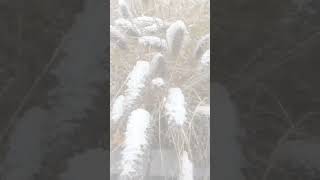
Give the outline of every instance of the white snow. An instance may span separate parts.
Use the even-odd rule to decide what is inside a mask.
[[[200,61],[202,65],[209,66],[210,64],[210,50],[208,50],[210,49],[206,50],[204,54],[202,56]]]
[[[121,96],[118,96],[113,105],[111,113],[111,119],[113,123],[115,123],[120,119],[124,112],[125,104],[125,97],[123,95],[119,95]]]
[[[165,84],[163,79],[160,77],[156,77],[158,78],[154,78],[152,81],[152,85],[157,86],[155,87],[160,87],[164,85]]]
[[[170,88],[168,94],[168,98],[167,96],[165,107],[166,111],[166,115],[168,116],[169,125],[173,125],[174,124],[180,126],[181,126],[185,123],[186,119],[185,99],[183,94],[180,88]]]
[[[161,26],[157,25],[158,24],[154,24],[152,25],[141,28],[143,29],[141,30],[143,34],[154,34],[160,32],[161,28],[162,30]]]
[[[179,180],[193,180],[193,165],[191,161],[190,161],[188,157],[188,153],[185,151],[184,150],[182,157],[182,164],[181,171],[180,175]]]
[[[127,88],[125,92],[125,101],[126,101],[128,106],[129,106],[139,97],[141,92],[145,86],[145,83],[150,73],[150,63],[146,61],[137,61],[136,64],[133,69],[130,73],[128,77]]]
[[[119,0],[118,2],[120,10],[120,12],[124,18],[128,18],[131,17],[131,11],[130,13],[129,3],[127,1],[123,0]]]
[[[121,33],[119,29],[115,27],[110,25],[110,40],[111,42],[116,44],[119,47],[123,49],[128,49],[127,44],[125,36]],[[114,45],[113,43],[112,45]]]
[[[150,125],[150,113],[143,109],[138,109],[133,111],[129,117],[127,125],[127,130],[125,134],[125,146],[121,154],[122,154],[121,166],[122,170],[121,175],[129,175],[133,172],[135,174],[138,168],[139,164],[139,163],[143,163],[141,158],[143,156],[145,149],[148,145],[147,134],[148,136],[147,131]]]
[[[201,57],[203,54],[205,50],[210,48],[210,33],[207,34],[200,38],[200,39],[197,43],[194,53],[194,57],[197,59],[201,58]]]

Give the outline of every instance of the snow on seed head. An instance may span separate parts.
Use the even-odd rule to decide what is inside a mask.
[[[171,126],[181,126],[185,123],[186,119],[186,115],[185,100],[184,96],[180,88],[170,88],[168,92],[168,95],[166,99],[165,110],[166,110],[166,114],[168,117],[168,124]]]
[[[124,148],[122,152],[121,166],[122,170],[121,172],[121,176],[143,176],[143,168],[140,166],[143,166],[143,157],[147,148],[149,144],[148,139],[148,134],[149,136],[148,130],[150,126],[150,116],[149,112],[143,109],[135,109],[130,115],[128,119],[126,131],[125,136]]]
[[[182,165],[180,175],[179,177],[179,180],[193,180],[193,164],[189,159],[188,154],[185,150],[182,155],[181,161],[182,159],[181,167]]]
[[[113,26],[110,26],[110,38],[111,42],[116,44],[119,48],[126,50],[128,49],[128,47],[127,42],[125,37],[118,29]]]
[[[152,85],[155,87],[162,87],[165,83],[163,79],[159,77],[155,78],[152,80]]]
[[[198,68],[199,72],[201,72],[203,78],[207,79],[211,77],[209,76],[210,70],[210,49],[207,49],[203,54],[200,60],[200,62]]]
[[[182,47],[187,33],[187,29],[186,26],[184,22],[180,20],[179,20],[174,23],[167,29],[166,36],[170,53],[175,56],[176,55],[178,55],[180,50]]]
[[[118,121],[122,116],[124,112],[125,104],[125,97],[122,95],[120,95],[115,101],[112,107],[111,114],[111,119],[113,123],[119,122]]]
[[[202,65],[207,66],[211,65],[210,64],[210,50],[208,50],[210,49],[206,50],[204,54],[202,55],[201,60],[202,61],[200,61]]]
[[[210,34],[206,34],[205,36],[201,37],[196,46],[194,53],[194,58],[198,60],[203,54],[206,49],[210,48]]]
[[[133,69],[128,76],[127,87],[126,92],[125,90],[127,104],[130,106],[141,94],[142,91],[145,86],[145,83],[150,73],[150,63],[146,61],[137,61],[137,62]]]
[[[128,2],[124,0],[120,0],[118,1],[120,13],[124,19],[125,17],[126,19],[131,17],[131,14]]]
[[[162,76],[165,71],[166,66],[165,63],[163,55],[160,53],[158,53],[154,55],[151,61],[150,66],[150,72],[154,75],[158,75]]]

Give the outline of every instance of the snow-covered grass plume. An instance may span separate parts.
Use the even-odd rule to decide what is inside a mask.
[[[181,167],[181,171],[180,173],[179,180],[193,180],[193,164],[189,159],[188,154],[185,150],[182,155],[181,162],[182,160]]]
[[[200,38],[200,39],[197,43],[194,53],[194,58],[197,60],[202,56],[205,51],[205,50],[210,48],[210,35],[209,33],[207,34]]]
[[[141,94],[141,93],[145,87],[145,84],[149,76],[150,68],[150,63],[146,61],[137,61],[136,64],[133,69],[130,73],[128,77],[127,88],[125,91],[125,100],[128,106],[132,106],[133,104],[136,100]]]
[[[119,95],[121,96],[118,96],[114,103],[112,107],[111,114],[111,119],[113,123],[119,122],[118,121],[121,117],[123,115],[125,107],[125,97],[123,95]]]
[[[127,43],[126,38],[120,31],[120,30],[113,26],[110,26],[110,40],[112,44],[113,46],[113,44],[122,49],[127,50],[128,50],[128,46]]]
[[[163,79],[159,77],[155,78],[152,80],[152,85],[156,87],[162,87],[165,83]]]
[[[184,41],[187,34],[187,30],[186,26],[184,22],[180,20],[179,20],[174,23],[170,25],[166,32],[166,37],[168,45],[169,50],[171,54],[175,56],[178,55],[180,50],[183,46]]]
[[[166,64],[164,58],[164,56],[160,53],[156,53],[153,57],[150,64],[150,72],[151,72],[153,76],[163,76],[166,70]]]
[[[125,0],[120,0],[118,1],[119,5],[120,14],[121,14],[123,18],[130,18],[132,16],[129,6],[128,2]]]
[[[139,179],[143,177],[145,172],[144,161],[149,147],[148,136],[148,130],[150,126],[150,113],[143,109],[136,109],[130,114],[127,124],[127,129],[125,133],[125,141],[124,148],[122,152],[121,167],[121,175],[124,179],[124,177],[129,177],[133,179],[135,177]]]
[[[200,61],[202,65],[209,66],[210,66],[210,50],[208,50],[210,49],[206,50],[204,54],[202,55],[201,60],[202,61]]]
[[[185,99],[185,98],[180,88],[170,88],[168,93],[168,97],[167,97],[165,106],[166,114],[168,117],[168,124],[171,126],[181,126],[185,123],[186,119],[186,111],[185,104],[186,106]]]

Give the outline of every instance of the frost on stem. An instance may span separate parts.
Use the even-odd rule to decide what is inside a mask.
[[[168,93],[168,97],[167,97],[165,106],[166,114],[168,117],[168,125],[172,127],[178,126],[182,127],[186,120],[186,115],[185,100],[184,96],[180,88],[170,88]]]
[[[140,36],[141,33],[140,32],[138,28],[129,21],[123,18],[118,18],[120,19],[115,20],[115,25],[119,28],[125,33],[131,36]]]
[[[193,163],[189,160],[188,153],[185,151],[184,151],[181,158],[182,163],[181,164],[181,169],[180,173],[179,180],[193,180]]]
[[[125,104],[125,97],[122,95],[120,95],[115,101],[112,107],[111,113],[111,117],[112,123],[117,123],[122,116],[124,112]]]
[[[125,91],[125,100],[128,107],[132,107],[136,101],[139,96],[141,96],[142,92],[145,87],[145,84],[149,76],[150,68],[150,63],[146,61],[137,61],[137,62],[133,69],[129,74],[127,84],[126,83],[127,88]]]
[[[139,43],[148,48],[153,48],[159,50],[166,50],[167,48],[167,44],[165,40],[155,36],[144,36],[139,38]]]
[[[150,74],[151,72],[153,76],[164,76],[166,71],[166,66],[163,55],[160,53],[158,53],[154,55],[151,61],[150,66]]]
[[[168,48],[171,54],[171,55],[175,56],[179,54],[179,52],[183,45],[185,38],[187,34],[187,29],[185,25],[185,23],[180,20],[178,20],[169,27],[166,32],[166,36],[168,45]]]
[[[131,114],[128,119],[126,131],[125,136],[124,148],[121,154],[122,155],[121,164],[121,170],[120,179],[123,180],[131,179],[136,180],[141,179],[145,176],[146,170],[146,161],[148,157],[149,145],[149,140],[148,135],[149,137],[150,121],[150,113],[143,109],[135,109]]]
[[[118,47],[122,49],[127,50],[128,48],[127,42],[125,36],[116,28],[114,26],[110,26],[110,37],[111,43],[113,43]]]
[[[204,53],[206,49],[210,48],[210,34],[206,34],[205,36],[201,37],[199,41],[197,43],[194,53],[194,58],[198,60],[203,54]]]
[[[118,1],[120,13],[122,17],[127,19],[131,17],[132,15],[130,11],[129,5],[127,1],[125,0],[120,0]]]

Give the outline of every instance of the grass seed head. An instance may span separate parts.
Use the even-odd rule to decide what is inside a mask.
[[[120,13],[122,17],[127,19],[132,17],[132,14],[130,10],[128,2],[125,0],[119,0],[119,7]]]
[[[137,99],[142,93],[143,89],[145,88],[145,84],[149,76],[150,67],[150,63],[146,61],[137,61],[137,62],[133,69],[130,73],[128,77],[127,88],[125,91],[125,99],[127,103],[128,106],[133,106]]]
[[[115,101],[112,107],[111,113],[111,117],[112,123],[114,123],[118,122],[118,121],[122,116],[124,112],[125,108],[125,97],[122,95],[120,95]]]
[[[148,136],[150,135],[148,131],[150,127],[150,120],[151,116],[150,116],[149,112],[143,109],[135,109],[131,114],[128,119],[127,125],[127,129],[125,133],[125,137],[124,148],[122,152],[121,167],[121,179],[125,179],[128,178],[133,179],[137,178],[138,179],[144,177],[146,169],[145,166],[145,161],[147,157],[149,148],[149,140]]]
[[[113,26],[110,26],[110,37],[111,43],[113,43],[118,47],[124,50],[128,50],[128,46],[125,35],[124,35],[119,31],[121,30],[119,30]]]
[[[179,175],[179,180],[193,180],[193,163],[189,160],[188,153],[185,151],[183,151],[181,159],[182,163],[181,164],[182,167],[181,168],[180,177]]]
[[[201,37],[196,46],[194,53],[194,57],[197,61],[200,57],[201,59],[201,57],[206,50],[206,49],[210,48],[210,34],[206,34],[205,36]]]
[[[207,67],[210,66],[210,49],[206,50],[204,54],[202,56],[200,61],[202,65],[207,66]]]
[[[164,59],[164,56],[160,53],[158,53],[154,55],[151,61],[150,66],[150,74],[151,72],[153,76],[159,76],[163,77],[165,75],[166,69],[166,63]]]
[[[187,33],[187,29],[185,24],[183,21],[179,20],[178,20],[169,27],[166,32],[166,38],[168,43],[168,47],[171,55],[173,56],[177,56],[183,46],[184,41]]]
[[[187,112],[185,107],[186,103],[185,102],[185,98],[180,88],[170,88],[168,92],[168,95],[166,99],[165,110],[166,110],[166,114],[168,118],[168,122],[169,126],[174,127],[178,126],[181,127],[183,126],[186,120],[186,116]]]

